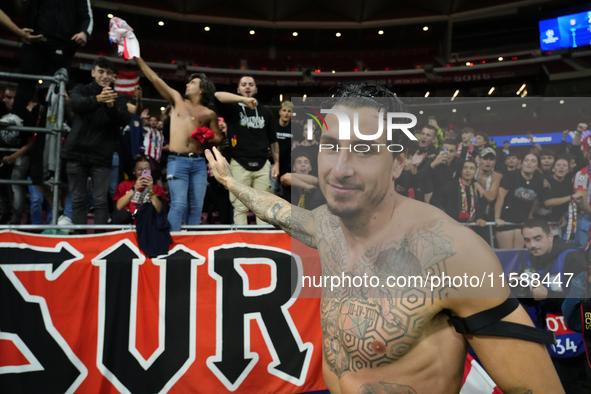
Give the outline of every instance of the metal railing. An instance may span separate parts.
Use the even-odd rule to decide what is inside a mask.
[[[108,230],[114,231],[127,230],[136,230],[136,225],[126,224],[86,225],[53,225],[0,225],[0,230],[16,230],[20,231],[35,230]],[[181,230],[188,230],[209,231],[213,230],[218,231],[232,231],[255,230],[281,230],[271,225],[233,225],[183,225]]]
[[[0,230],[17,230],[21,231],[56,230],[109,230],[113,231],[128,230],[135,230],[136,226],[131,224],[125,225],[116,225],[112,224],[100,225],[53,225],[0,225]],[[271,225],[213,225],[182,225],[181,230],[200,231],[232,231],[255,230],[281,230],[276,227]],[[486,225],[482,227],[473,221],[472,223],[464,223],[465,226],[470,227],[482,228],[487,227],[489,238],[489,243],[492,249],[494,249],[494,237],[493,226],[497,226],[495,222],[486,222]],[[506,226],[518,225],[519,226],[524,223],[506,222]],[[548,223],[554,226],[557,222]]]
[[[493,226],[497,226],[495,222],[486,222],[485,226],[481,226],[475,222],[470,222],[472,223],[464,223],[465,226],[477,228],[482,228],[486,227],[488,228],[489,238],[489,243],[492,249],[496,249],[494,247],[494,239]],[[506,222],[504,226],[519,226],[523,225],[523,223]],[[556,225],[559,223],[557,222],[549,222],[550,225]]]
[[[66,90],[67,77],[60,74],[56,76],[34,75],[15,73],[0,72],[0,77],[16,79],[48,80],[59,84],[58,109],[58,122],[52,127],[41,127],[11,126],[6,129],[11,130],[27,132],[44,133],[52,134],[56,136],[55,143],[55,150],[57,157],[56,166],[53,179],[47,182],[43,182],[43,184],[53,187],[53,198],[52,225],[57,225],[59,209],[59,192],[61,164],[61,147],[64,118],[65,106],[63,94]],[[32,181],[28,180],[8,180],[0,179],[0,184],[33,185]]]

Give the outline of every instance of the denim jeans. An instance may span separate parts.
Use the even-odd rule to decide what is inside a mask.
[[[72,222],[75,224],[87,224],[87,181],[88,177],[92,178],[93,184],[94,222],[96,224],[107,224],[108,220],[108,191],[110,172],[110,168],[92,165],[88,165],[75,161],[67,161],[67,170],[69,185],[69,189],[72,200]]]
[[[113,156],[112,162],[112,166],[110,170],[110,177],[108,193],[110,198],[112,199],[116,190],[116,189],[120,182],[119,179],[119,172],[120,160],[119,156],[116,151]]]
[[[199,225],[201,221],[201,216],[207,185],[207,171],[205,159],[198,157],[194,158],[174,156],[172,155],[168,157],[167,178],[171,200],[171,204],[168,216],[172,231],[180,231],[184,213],[188,210],[188,225]]]
[[[50,225],[52,218],[52,206],[44,201],[44,198],[42,193],[37,186],[33,185],[28,186],[30,197],[30,204],[31,224],[43,224],[43,209],[45,205],[46,211],[46,223]]]

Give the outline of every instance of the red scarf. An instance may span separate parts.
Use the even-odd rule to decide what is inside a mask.
[[[474,188],[472,183],[469,187],[470,193],[470,211],[468,211],[467,202],[467,195],[465,186],[461,177],[459,180],[461,192],[461,205],[462,203],[461,211],[459,215],[459,219],[469,219],[473,214],[475,209],[474,196]]]

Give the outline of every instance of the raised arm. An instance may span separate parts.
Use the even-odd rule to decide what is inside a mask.
[[[214,146],[213,153],[209,150],[205,150],[205,154],[214,174],[215,178],[240,200],[245,206],[260,218],[275,226],[279,227],[288,234],[309,246],[316,248],[315,227],[315,216],[314,211],[308,211],[292,205],[281,198],[270,193],[256,190],[239,182],[233,177],[230,167],[228,163],[218,150]]]
[[[252,97],[246,97],[231,93],[227,92],[215,92],[215,96],[220,102],[225,104],[232,103],[241,103],[247,105],[251,109],[255,109],[257,105],[257,100]]]
[[[39,41],[43,38],[43,35],[34,35],[30,34],[35,30],[29,28],[25,28],[21,29],[0,9],[0,24],[9,30],[14,34],[20,38],[26,43],[28,44]]]
[[[179,92],[171,88],[150,68],[142,58],[136,58],[135,60],[140,69],[144,74],[150,81],[158,91],[162,97],[166,100],[173,106],[178,102],[184,100]]]

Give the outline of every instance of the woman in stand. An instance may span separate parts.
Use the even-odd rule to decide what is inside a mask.
[[[134,173],[136,180],[129,180],[121,182],[116,189],[113,199],[116,205],[116,210],[113,214],[113,224],[130,224],[135,223],[135,214],[140,205],[144,203],[152,203],[157,213],[162,207],[162,201],[166,197],[163,188],[154,184],[151,174],[150,160],[144,155],[139,153],[134,160]]]
[[[497,226],[497,240],[499,249],[519,249],[524,248],[524,242],[521,232],[521,224],[527,219],[532,217],[535,205],[543,191],[544,178],[537,172],[539,160],[538,156],[532,153],[528,153],[521,162],[521,170],[511,171],[502,178],[497,199],[495,206],[495,222]],[[507,226],[506,222],[515,223]]]

